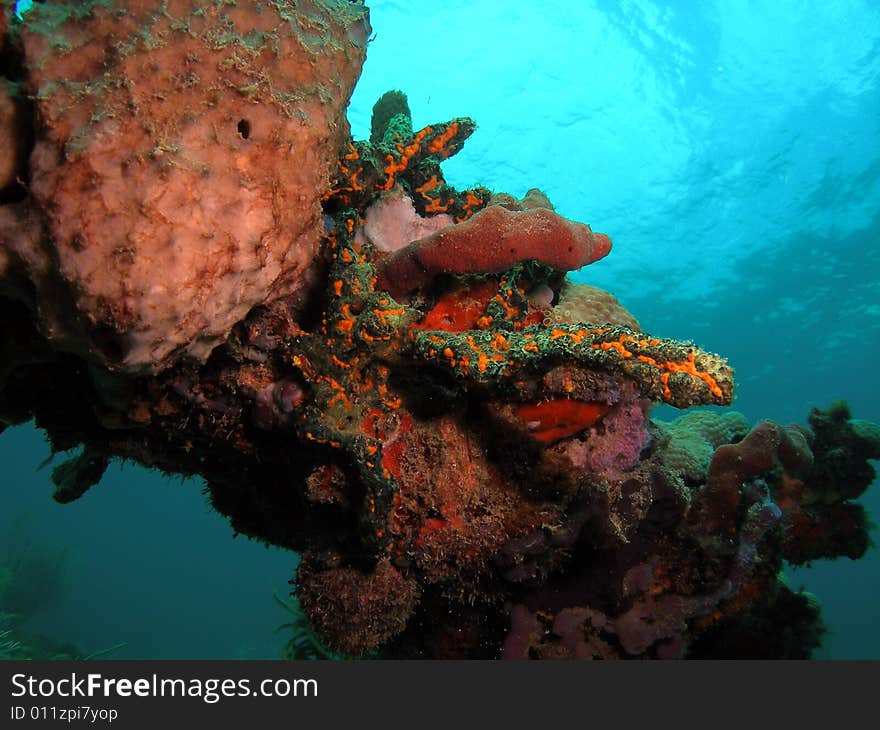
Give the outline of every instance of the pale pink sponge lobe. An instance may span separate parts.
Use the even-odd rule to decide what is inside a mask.
[[[21,37],[27,67],[26,91],[35,101],[39,135],[30,160],[31,196],[19,208],[20,224],[0,234],[8,271],[18,265],[31,280],[47,282],[33,294],[46,333],[57,343],[119,370],[158,370],[185,355],[201,361],[254,306],[302,292],[310,280],[322,230],[321,203],[337,153],[349,133],[344,111],[363,64],[370,27],[363,5],[335,0],[265,3],[176,0],[172,2],[48,2],[36,5],[26,18]],[[72,299],[78,315],[74,323],[56,314],[59,289]]]

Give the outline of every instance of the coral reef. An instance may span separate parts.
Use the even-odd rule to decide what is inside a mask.
[[[34,190],[0,207],[0,218],[14,222],[0,249],[0,313],[10,325],[0,333],[0,418],[9,425],[34,418],[58,452],[82,445],[81,453],[53,471],[57,501],[74,500],[99,481],[110,458],[123,457],[172,473],[203,476],[213,505],[239,533],[303,553],[295,581],[297,604],[326,653],[404,657],[664,658],[713,655],[808,655],[822,634],[818,610],[779,581],[782,563],[864,553],[869,525],[855,499],[868,487],[879,442],[875,426],[854,420],[842,405],[810,416],[811,429],[761,422],[752,429],[739,414],[700,411],[666,425],[649,419],[651,404],[728,406],[733,400],[733,371],[720,355],[646,333],[610,293],[569,281],[565,273],[608,255],[611,239],[556,213],[546,196],[534,189],[521,200],[479,188],[459,192],[445,182],[440,164],[460,149],[476,125],[465,117],[415,130],[404,94],[390,91],[375,105],[370,141],[349,140],[340,114],[362,59],[367,23],[362,6],[321,0],[308,12],[282,2],[262,10],[211,3],[198,18],[141,9],[116,28],[119,51],[108,63],[119,73],[152,61],[182,74],[189,42],[202,42],[228,17],[195,84],[200,95],[218,62],[230,76],[203,114],[172,126],[194,158],[212,129],[231,146],[234,165],[196,177],[178,148],[132,162],[134,174],[157,174],[163,189],[143,213],[145,185],[121,186],[119,159],[96,156],[97,149],[118,149],[123,130],[62,83],[49,97],[87,105],[62,123],[48,100],[29,172]],[[118,257],[101,243],[130,230],[112,211],[139,219],[164,200],[173,207],[161,214],[194,270],[178,271],[180,259],[150,258],[135,240],[135,260],[145,255],[162,285],[148,289],[126,276],[111,277],[128,302],[125,325],[107,297],[65,259],[64,246],[78,239],[93,263],[115,273]],[[48,70],[31,67],[45,50],[41,28],[60,9],[51,4],[18,34],[25,87],[38,90]],[[315,62],[293,76],[310,94],[295,94],[283,79],[251,74],[273,59],[282,37],[293,68],[304,49]],[[51,139],[70,148],[60,169],[92,169],[94,187],[75,196],[42,156]],[[111,9],[84,4],[53,30],[71,28],[70,43],[106,28]],[[240,226],[263,225],[254,205],[265,182],[272,190],[271,240],[242,235]],[[789,606],[800,624],[771,648],[753,634],[777,632]],[[206,218],[203,203],[217,184],[232,206]],[[244,240],[269,246],[259,267],[239,253]],[[138,96],[97,82],[81,78],[109,101]],[[82,327],[89,347],[72,346],[61,316]],[[207,222],[228,237],[221,253],[203,240]],[[175,276],[207,278],[211,285],[198,295]],[[310,83],[344,72],[329,96]],[[176,94],[181,79],[159,76],[156,87]],[[66,210],[63,229],[52,201],[61,189]],[[56,244],[61,270],[46,264],[48,243]],[[195,306],[199,316],[182,316],[178,294]],[[51,290],[62,294],[49,309],[40,298]],[[255,23],[252,36],[238,37],[244,21]],[[148,239],[161,247],[170,241],[154,231]]]
[[[694,411],[683,415],[669,423],[655,421],[660,437],[664,439],[664,464],[671,470],[680,472],[688,485],[698,485],[704,480],[715,450],[722,445],[739,442],[751,429],[745,416],[737,412],[722,413]]]
[[[636,331],[641,329],[637,321],[620,303],[612,294],[594,286],[570,281],[565,281],[558,295],[558,302],[555,306],[547,307],[547,315],[543,324],[555,324],[585,322],[603,322],[623,326]]]
[[[826,412],[814,408],[807,418],[812,431],[805,434],[813,457],[812,461],[803,458],[791,468],[784,471],[774,489],[774,498],[783,510],[783,557],[794,564],[842,555],[855,559],[861,558],[868,548],[870,523],[864,507],[853,501],[862,495],[875,479],[875,472],[868,459],[880,459],[880,428],[872,422],[852,418],[846,403],[836,402]]]

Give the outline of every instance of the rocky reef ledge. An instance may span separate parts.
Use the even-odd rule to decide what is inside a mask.
[[[880,430],[839,404],[809,413],[809,428],[748,421],[725,408],[733,401],[733,371],[723,357],[643,330],[612,294],[566,276],[612,253],[610,237],[561,216],[538,189],[520,198],[482,188],[460,191],[445,182],[440,163],[460,150],[476,124],[466,117],[415,129],[404,93],[390,91],[375,104],[370,140],[351,140],[344,110],[364,59],[370,27],[363,5],[335,0],[261,3],[105,2],[41,3],[20,23],[4,3],[0,113],[0,417],[4,427],[34,419],[57,453],[80,447],[79,455],[53,470],[57,501],[73,501],[99,482],[111,458],[126,458],[167,473],[201,476],[213,505],[239,534],[302,553],[294,588],[310,629],[327,651],[356,656],[552,658],[809,657],[824,632],[816,600],[781,581],[781,566],[840,556],[860,558],[869,545],[869,520],[856,500],[875,478],[869,460],[880,458]],[[690,411],[669,424],[648,417],[653,403],[717,408]]]

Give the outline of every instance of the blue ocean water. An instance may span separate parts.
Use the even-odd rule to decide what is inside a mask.
[[[551,3],[448,0],[436,4],[375,0],[369,3],[375,36],[348,114],[355,138],[368,138],[371,105],[388,88],[406,91],[416,126],[468,115],[480,126],[460,154],[445,163],[448,181],[462,188],[479,183],[520,196],[533,186],[545,191],[560,212],[613,237],[611,256],[575,275],[577,279],[609,289],[656,335],[690,340],[728,357],[738,374],[735,407],[750,418],[803,423],[810,408],[846,398],[856,417],[880,421],[880,392],[876,381],[880,347],[880,5],[870,0],[752,2],[741,0],[663,2],[594,0]],[[285,619],[270,600],[273,590],[284,595],[296,556],[232,538],[223,519],[209,512],[197,482],[175,483],[131,466],[112,468],[99,486],[74,505],[52,505],[47,470],[34,471],[48,451],[34,430],[23,426],[0,435],[4,488],[0,493],[0,524],[26,520],[32,533],[68,548],[72,581],[65,601],[35,620],[35,627],[80,642],[89,652],[126,640],[119,657],[275,656],[282,642],[270,629]],[[861,561],[838,560],[788,572],[794,585],[804,585],[818,596],[831,631],[821,657],[880,658],[880,555],[875,548]],[[880,488],[876,483],[861,501],[876,515],[880,509]],[[658,418],[677,415],[670,409],[657,409]]]

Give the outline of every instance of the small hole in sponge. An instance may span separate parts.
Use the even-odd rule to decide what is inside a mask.
[[[251,126],[249,121],[245,119],[241,119],[237,125],[237,130],[241,137],[246,140],[250,137]]]

